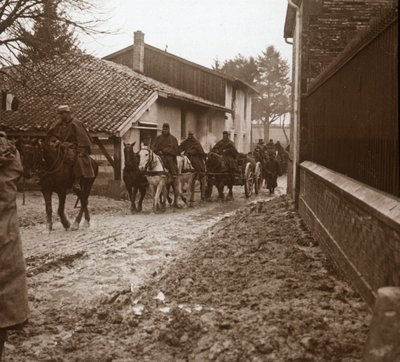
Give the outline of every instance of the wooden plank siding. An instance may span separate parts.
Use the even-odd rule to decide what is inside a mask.
[[[106,59],[113,62],[127,66],[132,69],[133,61],[133,48],[129,48],[131,49],[127,49],[124,51],[119,52],[116,54],[111,56],[107,56]]]
[[[144,74],[152,78],[181,90],[219,104],[225,107],[225,88],[226,80],[216,75],[210,73],[191,64],[180,61],[158,51],[145,46],[144,59]],[[125,60],[119,57],[117,62],[122,62]]]
[[[346,175],[377,189],[399,197],[400,193],[399,133],[398,113],[397,64],[398,25],[397,12],[393,12],[393,18],[385,19],[369,32],[342,57],[337,59],[327,73],[323,73],[317,83],[315,83],[304,98],[306,105],[306,124],[302,118],[303,130],[307,125],[308,141],[301,144],[303,160],[309,160],[335,171]]]

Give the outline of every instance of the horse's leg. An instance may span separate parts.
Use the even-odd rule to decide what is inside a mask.
[[[85,219],[84,226],[86,227],[90,227],[90,215],[88,205],[88,203],[90,192],[94,182],[94,178],[93,180],[88,181],[87,189],[84,189],[88,191],[85,191],[84,206],[83,210],[85,215]],[[80,223],[80,220],[79,221]]]
[[[63,192],[59,193],[58,194],[59,201],[58,208],[58,214],[60,218],[60,220],[66,231],[67,230],[70,228],[70,223],[67,218],[65,214],[65,207],[66,195],[66,191]]]
[[[52,218],[52,192],[50,191],[42,191],[43,196],[45,201],[45,206],[47,222],[48,230],[51,231],[52,231],[53,227]]]
[[[153,203],[152,208],[153,212],[155,208],[155,189],[153,184],[149,182],[149,189],[152,196]]]
[[[137,185],[133,185],[133,189],[131,197],[131,213],[134,213],[138,211],[136,207],[136,197],[138,189],[138,187]]]
[[[160,199],[163,186],[163,182],[161,181],[157,186],[154,198],[155,202],[154,203],[153,210],[154,212],[158,212],[161,208],[161,206]]]
[[[81,206],[79,211],[71,228],[71,230],[78,230],[83,214],[85,214],[85,226],[88,227],[90,226],[90,215],[88,209],[88,199],[90,191],[92,185],[94,180],[88,179],[84,179],[81,183],[82,187],[82,191],[80,193],[80,202]]]
[[[233,186],[234,182],[233,178],[229,177],[228,180],[227,184],[226,184],[228,188],[228,195],[226,199],[227,200],[229,201],[234,199],[233,194]]]
[[[183,177],[181,176],[180,175],[178,179],[178,176],[175,180],[177,192],[178,198],[180,195],[180,197],[185,204],[186,205],[188,205],[187,200],[184,194],[184,186]],[[189,190],[188,193],[190,192]]]
[[[189,206],[193,206],[195,190],[196,175],[194,173],[191,178],[190,185],[189,183],[188,188],[190,195],[188,195],[189,197]]]
[[[167,201],[168,199],[168,204],[171,205],[173,201],[171,197],[169,196],[170,192],[171,183],[167,183],[165,187],[166,187],[165,198]]]
[[[134,206],[134,204],[132,196],[132,189],[133,185],[129,184],[126,184],[126,188],[128,193],[129,199],[130,203],[131,201],[131,205],[130,209],[132,213],[132,211]]]
[[[140,212],[142,211],[142,205],[146,192],[146,187],[144,186],[139,186],[140,197],[138,203],[137,211]]]
[[[163,196],[163,203],[161,203],[161,210],[164,211],[166,210],[167,191],[167,186],[166,181],[163,181],[161,188],[161,192]]]
[[[211,201],[212,190],[213,186],[213,182],[210,177],[207,180],[207,182],[205,190],[205,199],[209,201]]]
[[[179,178],[177,176],[174,180],[173,178],[172,186],[174,194],[174,198],[173,205],[174,208],[180,208],[178,202],[179,197],[180,195],[183,200],[185,198],[182,196],[181,183]]]
[[[205,197],[206,183],[206,176],[199,176],[200,188],[201,200],[205,200],[206,196]]]
[[[221,178],[217,181],[217,185],[218,195],[218,199],[222,201],[224,200],[224,192],[223,194],[224,186],[225,183],[223,177],[219,177]]]

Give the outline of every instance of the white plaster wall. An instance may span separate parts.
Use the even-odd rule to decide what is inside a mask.
[[[225,96],[225,107],[232,109],[232,107],[233,87],[228,83],[226,83]],[[233,130],[234,128],[233,121],[233,117],[231,113],[226,113],[225,116],[226,116],[225,123],[225,130]],[[232,139],[233,141],[233,135],[231,135]]]
[[[200,117],[200,115],[201,114],[190,111],[187,111],[185,117],[186,129],[186,133],[184,136],[185,139],[187,136],[188,131],[190,131],[194,132],[195,137],[198,138],[198,134],[200,129],[200,126],[198,121]]]
[[[177,105],[169,104],[162,102],[156,101],[156,105],[158,108],[157,112],[158,118],[156,120],[161,130],[163,122],[169,123],[170,127],[170,133],[175,136],[179,141],[181,133],[181,108]],[[159,134],[162,132],[160,131],[157,133]]]

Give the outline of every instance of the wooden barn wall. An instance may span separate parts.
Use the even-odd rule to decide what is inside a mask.
[[[189,64],[185,63],[152,49],[145,47],[144,64],[144,74],[159,81],[184,91],[198,96],[221,105],[225,106],[225,80],[221,78]]]
[[[129,49],[116,55],[110,56],[107,57],[107,60],[114,62],[118,64],[121,64],[129,67],[132,68],[133,64],[133,49]]]
[[[304,158],[353,178],[370,186],[398,197],[400,196],[399,177],[399,142],[397,68],[397,29],[398,25],[397,18],[384,28],[379,27],[370,35],[341,67],[333,70],[330,76],[321,80],[305,99],[303,105],[307,112],[307,122],[303,122],[304,135],[301,147]]]

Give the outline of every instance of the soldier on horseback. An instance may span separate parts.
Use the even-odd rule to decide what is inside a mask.
[[[164,123],[162,127],[162,134],[157,136],[154,140],[151,148],[156,154],[160,156],[163,162],[166,169],[174,176],[178,175],[177,158],[176,158],[179,154],[179,148],[177,139],[172,135],[170,133],[170,127],[168,123]]]
[[[81,177],[88,178],[94,178],[95,176],[94,171],[89,156],[91,152],[92,140],[88,132],[82,123],[78,120],[74,118],[68,105],[60,105],[58,108],[58,114],[60,115],[60,119],[53,124],[47,134],[47,139],[54,137],[69,151],[66,155],[71,155],[71,162],[73,162],[73,167],[74,179],[72,188],[78,194],[81,190],[80,182]]]
[[[276,154],[276,147],[273,141],[273,139],[270,139],[268,143],[266,145],[266,149],[268,153],[272,153]]]
[[[239,154],[233,142],[229,138],[229,131],[223,131],[223,138],[215,144],[211,151],[218,154],[223,156],[229,172],[236,173],[240,173],[237,160]]]
[[[254,154],[256,158],[256,162],[257,161],[264,163],[264,162],[266,158],[266,154],[267,148],[263,140],[264,139],[259,139],[259,140],[254,150]]]
[[[194,136],[193,131],[188,131],[188,137],[179,145],[179,149],[180,153],[184,152],[184,153],[189,159],[193,167],[198,174],[200,178],[205,176],[205,166],[204,159],[206,155],[200,143]]]

